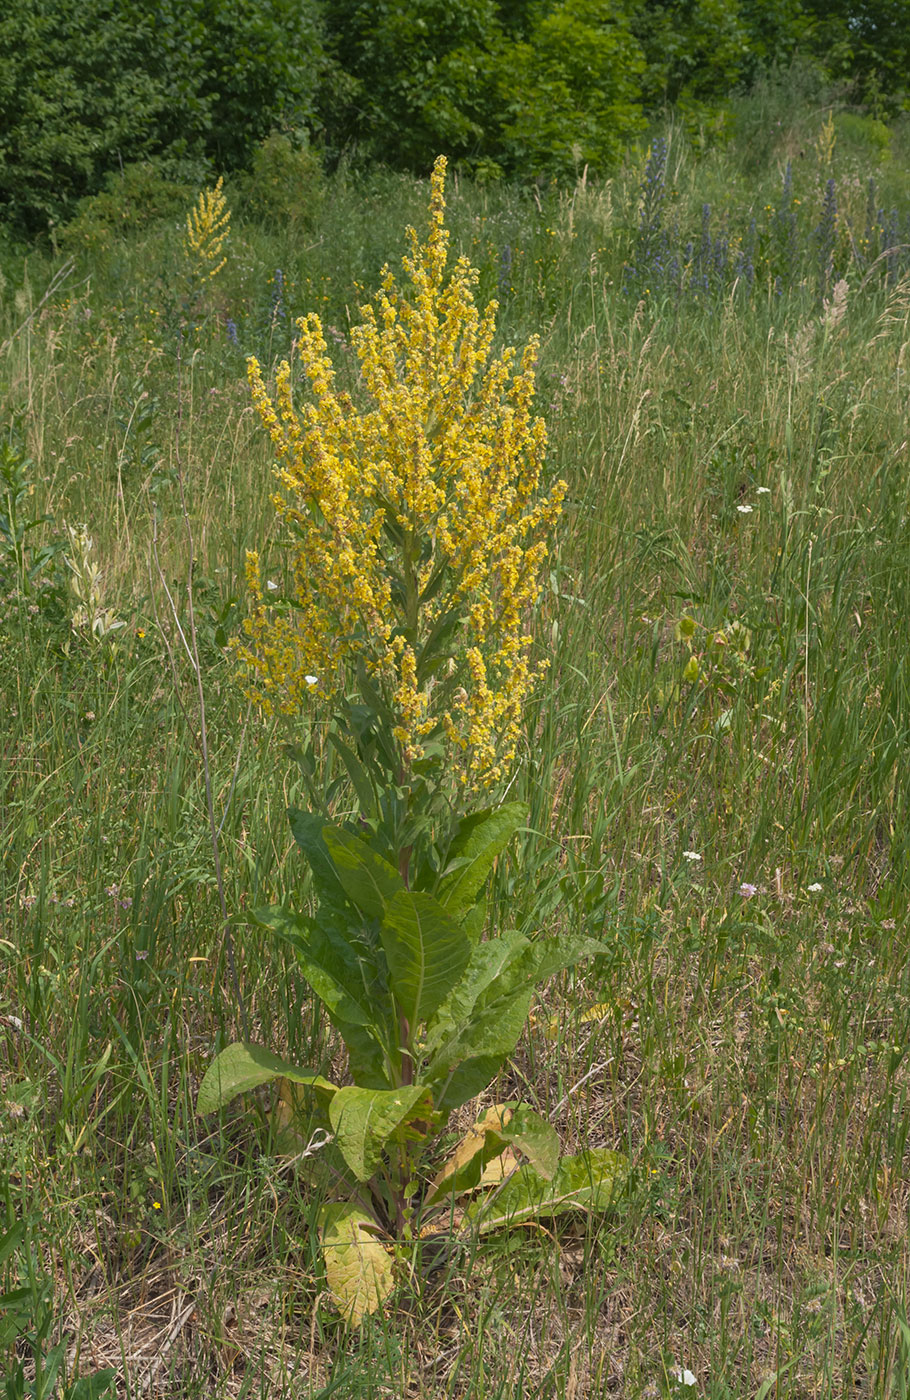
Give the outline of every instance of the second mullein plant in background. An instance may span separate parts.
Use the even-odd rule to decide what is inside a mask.
[[[280,364],[272,398],[255,360],[248,364],[253,398],[278,453],[276,509],[284,527],[283,586],[263,588],[259,556],[247,556],[252,610],[236,648],[249,695],[269,713],[306,718],[307,739],[299,748],[311,809],[290,811],[291,828],[312,872],[313,912],[279,906],[258,912],[257,920],[295,948],[300,968],[346,1049],[350,1083],[340,1085],[252,1044],[232,1044],[214,1059],[201,1086],[197,1108],[205,1114],[272,1080],[288,1148],[322,1145],[299,1163],[329,1187],[319,1226],[329,1286],[342,1314],[355,1323],[379,1307],[409,1270],[420,1239],[498,1228],[574,1209],[607,1209],[627,1174],[626,1160],[606,1148],[563,1157],[554,1126],[517,1101],[489,1106],[444,1163],[432,1150],[450,1115],[488,1088],[518,1043],[538,984],[604,949],[591,939],[533,939],[516,930],[490,931],[484,892],[493,864],[527,816],[521,803],[498,802],[522,736],[524,703],[544,667],[532,664],[529,626],[565,484],[541,489],[546,427],[532,412],[537,344],[493,355],[496,303],[481,314],[474,302],[477,274],[462,257],[449,270],[442,157],[434,168],[427,241],[410,231],[403,290],[389,271],[351,338],[359,363],[362,402],[339,390],[317,316],[299,321],[299,354],[309,387],[305,404],[294,400],[289,364]],[[346,816],[332,820],[339,793],[323,781],[330,750],[344,766]]]

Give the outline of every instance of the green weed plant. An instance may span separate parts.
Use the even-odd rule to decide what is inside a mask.
[[[308,702],[336,705],[328,737],[345,765],[357,803],[356,815],[343,825],[327,823],[322,810],[289,812],[292,832],[310,867],[317,904],[313,917],[281,906],[258,913],[258,922],[294,948],[305,979],[344,1044],[352,1083],[343,1086],[248,1043],[229,1046],[212,1063],[199,1090],[198,1111],[204,1114],[263,1084],[278,1080],[286,1132],[297,1140],[301,1163],[328,1174],[334,1198],[318,1217],[328,1284],[344,1316],[357,1324],[386,1301],[416,1240],[458,1228],[483,1232],[573,1210],[609,1208],[628,1174],[626,1158],[606,1148],[560,1158],[558,1133],[540,1114],[515,1101],[486,1110],[432,1180],[428,1152],[454,1112],[487,1089],[519,1042],[537,985],[607,948],[591,938],[532,939],[514,929],[486,937],[485,885],[496,861],[528,815],[521,802],[462,809],[468,794],[500,785],[513,759],[525,698],[533,683],[527,627],[547,549],[544,532],[557,514],[564,484],[539,495],[544,425],[531,414],[535,341],[512,375],[513,350],[491,357],[496,303],[481,317],[471,296],[476,274],[464,258],[447,278],[443,159],[434,168],[428,239],[404,258],[410,296],[385,272],[377,307],[366,306],[355,342],[371,402],[361,410],[347,394],[337,395],[318,317],[300,320],[300,350],[316,402],[298,413],[289,395],[290,365],[279,366],[276,412],[253,360],[250,370],[256,404],[279,452],[279,512],[290,526],[295,609],[264,598],[258,553],[248,557],[248,575],[255,611],[238,652],[250,678],[250,697],[292,715]],[[304,757],[318,801],[318,772],[311,744]]]

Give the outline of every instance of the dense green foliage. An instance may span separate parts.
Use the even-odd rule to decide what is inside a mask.
[[[910,65],[910,10],[899,0],[854,5],[845,0],[830,6],[815,0],[539,0],[415,0],[338,0],[326,8],[328,41],[336,63],[350,81],[341,104],[326,118],[326,136],[334,150],[353,141],[370,156],[406,168],[425,166],[443,148],[484,173],[500,168],[525,178],[576,170],[586,163],[600,172],[612,165],[623,142],[666,104],[676,104],[693,125],[723,109],[734,91],[750,84],[763,69],[787,64],[799,53],[824,75],[851,85],[854,99],[900,106]]]
[[[329,165],[346,154],[420,172],[442,151],[485,178],[503,173],[527,180],[614,168],[623,145],[669,104],[678,107],[691,130],[720,128],[732,94],[797,56],[878,117],[905,103],[910,62],[910,8],[901,0],[541,0],[201,0],[25,0],[0,19],[0,206],[4,223],[29,237],[70,218],[78,198],[96,193],[124,167],[151,157],[176,181],[206,165],[224,173],[247,166],[254,148],[273,130],[317,140]]]
[[[171,173],[199,172],[207,162],[227,169],[246,163],[256,142],[281,122],[302,126],[313,122],[323,59],[314,0],[133,0],[24,0],[0,17],[0,204],[6,221],[22,234],[45,232],[49,223],[67,219],[79,197],[99,191],[105,176],[147,156],[166,156]]]

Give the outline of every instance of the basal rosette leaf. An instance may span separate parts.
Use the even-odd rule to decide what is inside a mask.
[[[319,1229],[328,1285],[340,1312],[350,1324],[357,1326],[369,1315],[377,1311],[394,1289],[393,1259],[381,1239],[375,1222],[357,1204],[335,1202],[323,1206],[320,1214]]]
[[[389,1090],[376,1090],[350,1086],[337,1090],[329,1106],[329,1117],[337,1146],[357,1180],[367,1182],[379,1168],[386,1144],[401,1129],[422,1116],[429,1117],[432,1111],[432,1096],[425,1085],[416,1084]]]
[[[485,1178],[487,1166],[509,1155],[509,1168],[518,1164],[514,1151],[520,1152],[546,1181],[552,1179],[559,1165],[559,1140],[555,1130],[545,1119],[521,1103],[506,1103],[492,1106],[469,1130],[433,1181],[424,1203],[426,1207],[446,1196],[456,1197],[481,1185]]]
[[[591,1149],[575,1155],[562,1158],[552,1179],[548,1181],[529,1164],[524,1164],[500,1186],[484,1198],[471,1202],[465,1210],[465,1223],[483,1233],[514,1226],[539,1218],[552,1218],[571,1211],[606,1212],[616,1203],[629,1175],[628,1158],[608,1149]]]
[[[337,1092],[336,1086],[314,1071],[306,1070],[285,1061],[263,1047],[246,1043],[235,1043],[220,1053],[209,1066],[201,1084],[197,1099],[197,1113],[203,1116],[225,1106],[238,1096],[281,1077],[309,1087],[326,1103]]]

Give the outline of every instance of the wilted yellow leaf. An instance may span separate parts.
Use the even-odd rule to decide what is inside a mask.
[[[323,1208],[320,1226],[327,1281],[338,1309],[349,1323],[358,1326],[366,1316],[378,1310],[394,1288],[393,1262],[389,1250],[377,1236],[377,1225],[355,1203],[331,1203]]]
[[[448,1189],[455,1189],[457,1193],[480,1184],[481,1174],[487,1163],[484,1159],[476,1161],[486,1151],[488,1134],[498,1132],[506,1127],[512,1116],[512,1109],[504,1105],[493,1105],[468,1131],[433,1181],[425,1203],[429,1204]]]

